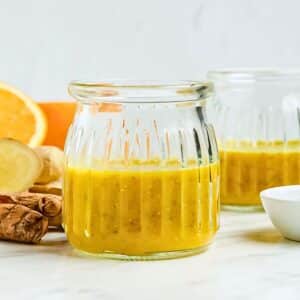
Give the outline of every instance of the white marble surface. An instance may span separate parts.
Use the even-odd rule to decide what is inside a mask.
[[[300,291],[300,243],[285,240],[274,228],[264,213],[244,214],[222,212],[222,227],[213,246],[206,252],[197,256],[169,261],[143,262],[130,262],[93,259],[77,256],[66,241],[63,234],[50,233],[46,240],[39,246],[22,245],[0,241],[0,300],[15,299],[30,300],[49,299],[53,300],[68,299],[101,299],[106,300],[115,299],[130,300],[141,299],[145,300],[162,299],[167,300],[192,299],[220,299],[224,300],[273,299],[299,299]]]

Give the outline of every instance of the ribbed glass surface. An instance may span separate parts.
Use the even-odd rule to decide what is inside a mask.
[[[76,116],[66,143],[66,160],[64,186],[64,226],[69,240],[76,249],[95,254],[108,253],[141,257],[149,255],[155,259],[155,253],[159,253],[197,249],[209,245],[219,227],[219,162],[216,142],[213,129],[206,121],[203,104],[191,103],[185,105],[160,103],[143,105],[121,104],[109,108],[110,111],[103,111],[102,103],[79,103]]]
[[[214,82],[217,97],[210,104],[208,108],[209,117],[216,129],[221,156],[221,204],[244,207],[261,205],[259,195],[260,191],[270,187],[293,184],[300,184],[300,72],[294,72],[270,70],[266,71],[261,70],[253,71],[230,71],[210,72],[208,77]]]

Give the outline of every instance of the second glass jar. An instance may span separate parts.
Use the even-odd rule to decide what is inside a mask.
[[[260,191],[275,186],[300,184],[300,71],[268,70],[223,70],[209,72],[208,78],[214,82],[216,93],[216,97],[209,107],[209,114],[216,128],[221,158],[221,203],[224,208],[239,210],[251,210],[261,209],[261,203],[259,195]]]

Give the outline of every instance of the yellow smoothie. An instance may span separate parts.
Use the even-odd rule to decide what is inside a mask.
[[[225,148],[220,150],[221,166],[221,203],[227,205],[261,205],[259,194],[262,190],[272,187],[286,185],[300,184],[300,140],[292,140],[285,143],[281,141],[270,142],[260,141],[254,146],[246,142],[242,142],[238,143],[233,141],[228,143]]]
[[[86,252],[99,254],[104,252],[108,252],[132,255],[145,255],[153,253],[197,248],[207,245],[212,239],[218,227],[219,193],[218,194],[219,167],[217,163],[199,167],[192,164],[180,169],[174,162],[158,168],[155,163],[137,161],[125,169],[113,164],[103,169],[87,169],[79,167],[68,167],[65,172],[64,195],[64,227],[70,243],[78,249]]]

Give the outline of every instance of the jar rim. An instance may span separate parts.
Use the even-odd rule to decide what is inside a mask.
[[[236,68],[238,69],[222,69],[212,70],[207,73],[207,78],[212,81],[240,82],[250,83],[254,82],[265,81],[300,80],[300,69],[283,69],[269,68],[271,69],[260,68],[246,69],[240,68],[242,69]]]
[[[206,100],[213,92],[213,85],[211,82],[186,80],[172,82],[152,80],[145,81],[137,80],[133,81],[125,80],[111,80],[109,81],[94,82],[86,81],[71,81],[68,88],[69,94],[79,101],[84,102],[90,102],[125,103],[164,103],[185,102]]]

